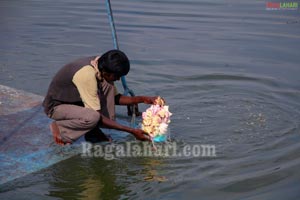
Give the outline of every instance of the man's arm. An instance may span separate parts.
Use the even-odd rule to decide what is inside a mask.
[[[101,117],[100,122],[101,126],[104,126],[106,128],[114,129],[127,132],[130,133],[135,136],[136,139],[144,141],[151,141],[151,140],[148,134],[142,130],[140,129],[134,129],[120,124],[116,122],[115,121],[108,118],[101,114],[99,110],[98,112],[100,113]]]
[[[122,94],[119,94],[115,97],[117,97],[118,101],[116,101],[116,104],[119,105],[130,105],[142,103],[149,104],[155,104],[155,101],[157,97],[141,96],[133,96],[135,97],[120,95]]]

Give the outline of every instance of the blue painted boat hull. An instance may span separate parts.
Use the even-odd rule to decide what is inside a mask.
[[[0,185],[5,183],[50,166],[54,164],[78,154],[81,153],[81,142],[85,140],[83,137],[76,141],[74,144],[62,147],[54,143],[49,127],[51,120],[45,115],[41,104],[43,97],[23,91],[14,89],[6,86],[0,85],[0,167]],[[114,135],[113,139],[124,140],[129,134],[120,133],[119,131],[111,131],[110,134]],[[125,125],[126,125],[127,121],[117,121]]]

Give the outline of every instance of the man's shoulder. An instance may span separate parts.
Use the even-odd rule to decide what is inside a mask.
[[[79,70],[75,73],[79,75],[82,76],[91,76],[95,77],[96,71],[91,65],[86,65],[84,66]]]
[[[96,79],[96,70],[90,65],[86,65],[84,66],[74,74],[73,78],[73,82],[74,80],[81,81],[79,80],[84,81],[91,81],[95,79]]]

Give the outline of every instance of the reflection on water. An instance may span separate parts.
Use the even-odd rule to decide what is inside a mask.
[[[205,199],[298,199],[300,195],[299,188],[300,144],[299,129],[300,113],[299,44],[300,40],[299,11],[266,11],[265,1],[241,1],[175,0],[165,1],[143,0],[112,1],[120,46],[128,55],[131,60],[132,68],[127,78],[129,86],[138,94],[161,95],[166,99],[172,112],[171,135],[181,149],[187,144],[216,144],[217,158],[188,158],[184,157],[168,158],[120,158],[110,161],[103,159],[74,157],[42,171],[1,186],[0,196],[7,199],[16,199],[21,196],[25,199],[41,198],[92,199],[195,199],[201,197]],[[104,3],[93,0],[85,2],[74,0],[55,2],[47,0],[22,2],[11,0],[2,0],[0,7],[1,16],[0,20],[1,34],[0,53],[0,84],[7,85],[44,95],[53,75],[63,64],[77,57],[98,54],[112,48],[112,41]],[[126,111],[119,108],[118,113],[122,119],[126,118]]]
[[[117,177],[119,169],[116,162],[109,162],[102,159],[96,161],[91,159],[81,159],[79,156],[65,161],[55,166],[49,171],[44,172],[52,178],[48,182],[50,185],[49,192],[48,196],[75,199],[116,199],[126,191],[123,186],[119,186],[117,181]]]

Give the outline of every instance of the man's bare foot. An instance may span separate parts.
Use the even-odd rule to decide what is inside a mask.
[[[52,133],[54,141],[57,143],[55,144],[58,144],[62,146],[66,145],[67,144],[72,144],[68,142],[69,143],[64,142],[61,138],[60,132],[58,127],[55,121],[53,121],[50,125],[50,129]]]

